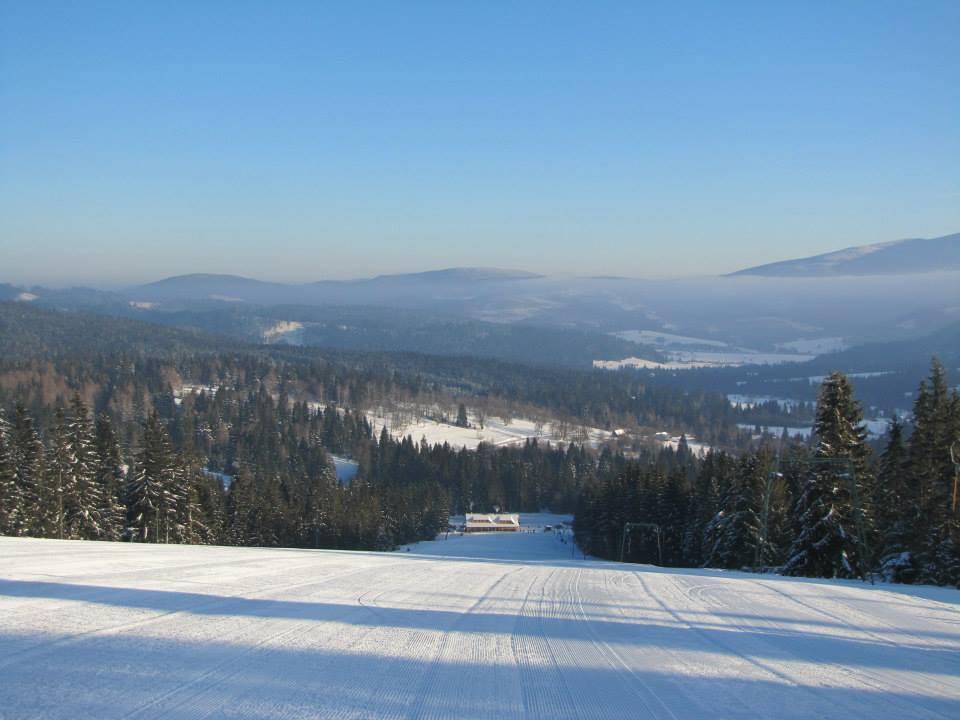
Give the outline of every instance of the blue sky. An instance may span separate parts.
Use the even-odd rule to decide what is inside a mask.
[[[650,276],[707,274],[864,243],[960,231],[960,2],[582,2],[51,2],[0,0],[0,281],[123,283],[187,272],[226,272],[279,280],[339,278],[463,265],[513,267],[545,272]]]

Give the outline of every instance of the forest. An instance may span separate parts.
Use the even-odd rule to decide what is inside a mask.
[[[738,455],[713,450],[701,459],[689,458],[670,469],[654,464],[631,463],[623,474],[589,484],[578,501],[575,522],[576,539],[587,552],[601,557],[676,566],[764,570],[811,577],[874,578],[907,583],[960,584],[960,523],[957,489],[960,455],[960,394],[948,385],[943,365],[935,359],[929,377],[918,385],[910,430],[899,418],[892,421],[881,451],[875,454],[867,442],[862,413],[848,378],[841,373],[830,374],[820,386],[812,443],[782,441]]]
[[[550,508],[571,512],[583,485],[599,473],[621,471],[627,463],[622,453],[595,453],[576,443],[552,445],[533,439],[520,447],[455,448],[382,432],[376,436],[361,407],[423,407],[412,402],[456,404],[443,386],[374,365],[362,370],[344,363],[286,361],[254,354],[183,354],[175,359],[132,354],[24,360],[0,365],[0,406],[7,408],[0,420],[0,534],[62,538],[310,547],[383,549],[430,537],[447,527],[449,513],[500,507],[528,511]],[[332,455],[353,458],[360,471],[347,486],[337,482]],[[518,407],[503,398],[472,397],[471,406],[495,404]]]
[[[597,557],[675,566],[741,568],[823,577],[879,577],[900,582],[960,583],[955,461],[960,435],[960,401],[937,360],[919,385],[911,417],[894,421],[882,443],[870,445],[851,380],[838,372],[825,377],[815,405],[797,407],[797,419],[814,419],[814,435],[809,441],[765,436],[759,440],[737,429],[745,414],[720,395],[645,382],[643,375],[529,366],[489,359],[238,344],[212,335],[150,326],[130,320],[95,322],[85,316],[7,307],[3,309],[5,360],[0,361],[0,534],[76,539],[337,548],[382,549],[432,537],[447,528],[450,514],[492,510],[574,512],[578,545]],[[525,417],[572,431],[562,439],[532,438],[518,446],[453,447],[404,434],[404,418],[435,414],[463,426],[470,408],[471,416]],[[713,449],[695,454],[683,438],[675,450],[642,439],[661,427],[685,431]],[[597,447],[583,444],[585,426],[630,431]],[[350,482],[338,482],[333,456],[353,459],[359,470]],[[375,431],[369,416],[392,415],[396,432]]]

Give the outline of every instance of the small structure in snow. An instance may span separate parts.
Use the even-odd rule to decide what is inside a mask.
[[[464,530],[466,533],[477,532],[519,532],[520,528],[520,518],[519,514],[489,514],[467,513]]]

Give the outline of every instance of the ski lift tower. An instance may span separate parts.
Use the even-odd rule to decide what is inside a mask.
[[[627,539],[630,532],[635,529],[653,530],[656,539],[658,554],[658,565],[662,565],[662,553],[661,528],[659,524],[642,522],[628,522],[624,524],[621,543],[620,556],[620,562],[624,562]]]
[[[954,479],[952,497],[952,503],[951,508],[953,513],[956,513],[958,501],[958,484],[960,484],[960,441],[955,441],[950,448],[950,456],[954,466]]]

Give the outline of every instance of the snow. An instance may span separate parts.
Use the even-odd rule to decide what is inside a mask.
[[[813,359],[814,355],[804,354],[768,353],[747,350],[726,352],[718,351],[682,350],[662,351],[670,358],[666,363],[635,357],[630,357],[617,360],[593,360],[593,366],[602,369],[617,370],[627,367],[645,369],[677,370],[710,367],[739,367],[747,365],[772,365],[786,363],[802,363]]]
[[[279,343],[284,343],[296,345],[302,345],[303,341],[304,324],[298,321],[278,321],[263,331],[262,335],[264,342],[268,344]]]
[[[35,294],[28,292],[22,292],[15,296],[15,301],[20,302],[31,302],[37,300],[39,296]]]
[[[894,371],[876,371],[874,372],[861,372],[845,373],[848,378],[874,378],[894,374]],[[809,383],[819,385],[828,377],[824,375],[815,375],[813,376],[808,376],[807,379]]]
[[[772,401],[777,403],[780,407],[786,410],[796,407],[800,404],[800,401],[796,400],[763,395],[727,394],[727,399],[732,406],[740,405],[741,407],[748,408],[768,403]]]
[[[418,443],[424,436],[430,445],[447,443],[452,447],[474,449],[481,443],[497,446],[523,445],[529,439],[552,443],[580,441],[578,437],[579,425],[570,423],[565,438],[559,422],[545,422],[540,430],[532,419],[514,418],[508,423],[498,416],[487,416],[481,429],[478,417],[472,412],[468,412],[468,423],[470,427],[464,428],[428,417],[417,417],[409,408],[406,412],[390,413],[380,410],[369,411],[367,416],[377,437],[385,425],[389,432],[396,437],[411,436]],[[587,445],[598,446],[613,438],[613,434],[600,428],[588,427],[586,431]]]
[[[654,437],[660,445],[665,448],[670,448],[675,451],[679,449],[683,435],[676,435],[670,436],[666,433],[659,433]],[[686,436],[687,448],[695,455],[705,455],[712,449],[711,445],[699,441],[692,436]],[[667,437],[661,437],[661,435],[667,435]]]
[[[812,434],[813,430],[811,426],[797,427],[772,425],[774,426],[761,425],[761,431],[767,433],[779,436],[786,430],[789,438],[799,436],[804,439],[809,439]],[[737,423],[738,428],[749,431],[754,431],[757,425],[749,423]]]
[[[351,459],[337,456],[330,456],[334,463],[337,480],[346,485],[350,485],[353,479],[357,475],[359,468],[359,463]]]
[[[7,718],[247,718],[286,720],[297,718],[740,718],[833,718],[910,719],[955,718],[960,704],[960,592],[948,589],[802,580],[732,572],[675,570],[583,560],[563,533],[533,532],[449,537],[397,553],[142,545],[0,538],[0,716]]]
[[[867,431],[867,435],[872,438],[879,438],[885,436],[889,427],[889,419],[865,419],[862,424],[864,425]],[[799,435],[806,439],[812,435],[813,431],[812,426],[796,427],[787,426],[786,429],[790,438]],[[775,425],[762,425],[760,430],[779,436],[782,432],[785,426]],[[749,423],[738,423],[738,428],[746,430],[754,430],[757,425]]]
[[[234,476],[206,468],[203,468],[201,472],[205,475],[212,477],[220,481],[224,489],[228,490],[233,481]]]
[[[802,339],[781,343],[776,345],[778,350],[782,350],[808,354],[818,355],[843,351],[849,348],[843,337],[822,337],[820,338],[810,338]]]

